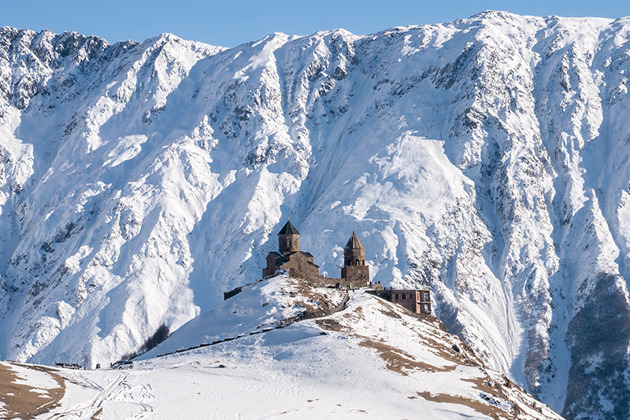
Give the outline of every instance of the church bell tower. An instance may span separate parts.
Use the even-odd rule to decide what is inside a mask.
[[[291,252],[296,252],[300,250],[300,235],[296,228],[291,224],[290,219],[278,233],[279,252],[284,255]]]
[[[365,249],[354,231],[344,248],[344,265],[341,270],[341,278],[353,281],[357,281],[366,286],[369,286],[369,266],[365,266]]]

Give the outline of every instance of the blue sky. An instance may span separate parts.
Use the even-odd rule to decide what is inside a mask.
[[[469,0],[399,0],[380,1],[370,0],[313,0],[309,1],[295,0],[234,1],[192,0],[125,0],[0,0],[0,26],[11,26],[36,30],[49,29],[55,32],[72,31],[103,37],[111,42],[130,39],[141,41],[164,32],[173,33],[183,38],[231,47],[247,41],[256,40],[276,31],[292,34],[308,34],[321,30],[343,28],[357,34],[366,34],[401,25],[443,22],[468,17],[485,9],[502,10],[528,15],[593,16],[616,18],[630,15],[630,0],[597,1],[571,0],[523,0],[519,1]]]

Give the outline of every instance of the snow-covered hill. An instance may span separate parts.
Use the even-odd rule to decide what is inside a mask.
[[[471,418],[560,419],[555,413],[520,389],[504,375],[486,368],[462,341],[446,333],[436,317],[415,315],[402,308],[361,291],[353,292],[311,287],[287,276],[278,276],[251,287],[211,311],[213,319],[193,320],[163,343],[162,349],[200,342],[190,340],[226,326],[223,332],[234,334],[231,340],[197,349],[135,363],[133,370],[107,370],[75,371],[67,369],[48,369],[30,365],[0,364],[5,371],[26,378],[20,384],[39,389],[37,402],[55,406],[43,415],[47,418],[176,418],[183,413],[192,418],[299,418],[304,419],[403,418],[467,419]],[[349,300],[331,315],[309,319],[295,319],[296,312],[311,311],[313,316],[321,315],[321,306],[337,307],[343,295]],[[0,382],[0,413],[19,414],[19,406],[12,400],[2,408],[3,388]],[[260,332],[256,326],[292,319],[299,322]],[[50,376],[46,382],[40,378],[44,372]]]
[[[164,35],[146,41],[110,44],[94,37],[3,28],[0,32],[0,213],[0,357],[43,363],[83,360],[105,363],[137,350],[164,324],[174,330],[222,300],[222,292],[257,279],[266,253],[276,247],[275,234],[288,215],[302,233],[302,244],[329,275],[338,275],[344,243],[354,229],[361,238],[375,280],[388,285],[432,287],[445,328],[465,339],[480,357],[568,417],[630,417],[630,300],[627,292],[630,275],[630,137],[627,74],[630,69],[630,18],[614,20],[524,17],[501,12],[485,12],[470,18],[442,24],[397,28],[361,37],[339,30],[300,37],[277,34],[229,50]]]

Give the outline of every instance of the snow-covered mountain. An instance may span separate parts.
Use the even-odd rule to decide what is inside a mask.
[[[431,287],[437,300],[436,311],[449,331],[465,339],[482,358],[567,417],[620,418],[630,417],[630,181],[630,105],[627,85],[630,68],[630,19],[527,17],[500,12],[485,12],[470,18],[442,24],[397,28],[361,37],[341,30],[299,37],[277,34],[229,50],[164,35],[146,41],[113,44],[74,33],[57,34],[5,28],[0,30],[0,201],[0,357],[48,364],[58,361],[106,363],[139,349],[163,324],[174,330],[220,301],[224,291],[259,278],[265,254],[276,247],[275,234],[287,217],[300,229],[302,245],[329,276],[338,276],[344,244],[354,229],[365,246],[374,280],[386,285]]]

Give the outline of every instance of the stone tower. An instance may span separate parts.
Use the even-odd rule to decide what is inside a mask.
[[[354,231],[344,249],[344,265],[341,270],[341,278],[346,280],[358,282],[366,286],[369,285],[369,266],[365,266],[365,249]]]
[[[280,253],[284,255],[291,252],[296,252],[300,250],[300,237],[299,233],[289,220],[280,231],[278,234],[279,248]]]

